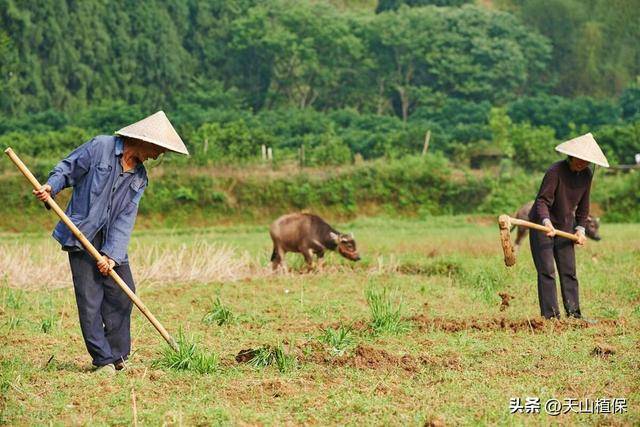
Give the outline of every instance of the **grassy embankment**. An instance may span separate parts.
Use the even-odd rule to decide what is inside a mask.
[[[167,162],[149,170],[150,181],[140,205],[136,229],[200,227],[204,226],[250,224],[265,225],[283,213],[307,209],[333,220],[347,221],[359,216],[373,217],[382,215],[399,218],[426,218],[439,215],[480,214],[496,215],[513,212],[524,203],[534,198],[544,171],[532,174],[510,165],[487,167],[480,170],[471,169],[454,163],[437,154],[430,154],[424,157],[410,156],[403,159],[366,161],[351,165],[301,169],[296,163],[268,164],[248,164],[244,166],[198,166]],[[53,227],[58,219],[33,200],[29,183],[11,167],[0,174],[0,231],[38,231]],[[604,173],[599,168],[592,187],[591,205],[593,213],[602,217],[604,222],[639,222],[640,218],[638,187],[640,176],[637,172],[617,175]],[[51,166],[34,168],[34,174],[44,182]],[[57,200],[64,208],[70,196],[68,188],[58,195]]]
[[[569,424],[639,424],[640,340],[640,242],[637,224],[605,224],[602,229],[603,239],[577,251],[583,312],[601,322],[588,328],[578,322],[539,322],[533,265],[526,247],[514,268],[506,269],[502,263],[496,224],[476,217],[444,217],[425,220],[360,219],[338,228],[355,233],[364,261],[353,265],[331,254],[323,272],[271,276],[266,265],[271,247],[265,227],[242,226],[184,230],[143,231],[134,234],[131,256],[141,298],[175,336],[181,330],[209,356],[205,374],[154,366],[164,348],[160,337],[137,310],[133,316],[133,352],[129,370],[112,378],[98,378],[87,371],[89,363],[80,335],[72,290],[69,286],[64,257],[44,234],[22,236],[3,234],[0,246],[3,272],[16,263],[0,289],[0,424],[64,423],[69,424],[131,424],[134,420],[133,392],[137,421],[144,424],[249,423],[383,423],[419,425],[437,418],[448,424],[546,424],[552,421]],[[509,415],[509,397],[537,396],[543,399],[627,397],[629,411],[620,415]],[[273,364],[264,368],[236,362],[235,356],[242,350],[266,345],[285,350]],[[391,311],[374,322],[366,294],[384,311],[384,299],[391,301]],[[499,291],[514,297],[502,312]],[[599,355],[594,349],[612,347],[613,355]],[[302,266],[297,256],[289,255],[289,263],[295,268]],[[340,325],[351,331],[340,336]],[[394,315],[399,303],[400,317]]]

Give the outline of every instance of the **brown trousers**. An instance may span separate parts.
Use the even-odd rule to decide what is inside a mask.
[[[530,243],[533,259],[537,272],[537,278],[538,294],[541,313],[545,318],[560,317],[557,299],[557,288],[555,278],[554,259],[558,270],[563,303],[567,316],[581,317],[579,302],[579,286],[576,274],[576,268],[574,242],[561,237],[548,238],[542,231],[530,230]]]

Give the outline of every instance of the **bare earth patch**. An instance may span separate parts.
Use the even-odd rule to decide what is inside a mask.
[[[429,317],[425,315],[417,315],[409,318],[420,330],[441,330],[447,332],[458,332],[467,330],[488,331],[510,330],[514,332],[525,331],[537,332],[552,331],[561,331],[571,329],[582,329],[594,326],[602,326],[606,327],[615,326],[620,322],[616,320],[605,319],[594,325],[577,320],[546,320],[542,318],[536,318],[515,320],[511,320],[503,318],[483,319],[450,319],[435,317]]]
[[[509,301],[515,297],[505,292],[501,292],[497,294],[500,296],[501,300],[500,311],[504,311],[508,308],[510,304]]]

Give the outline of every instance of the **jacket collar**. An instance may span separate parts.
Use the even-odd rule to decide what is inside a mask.
[[[124,148],[124,140],[120,136],[116,136],[115,150],[115,154],[116,156],[120,156],[123,154]]]
[[[121,157],[124,151],[124,140],[121,136],[116,136],[115,149],[115,156],[120,157]],[[143,164],[142,163],[138,163],[133,170],[129,171],[132,172],[136,172],[140,173],[141,172],[145,169]],[[121,159],[118,159],[119,163]]]

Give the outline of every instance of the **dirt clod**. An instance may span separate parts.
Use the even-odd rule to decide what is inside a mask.
[[[418,365],[413,357],[407,354],[400,356],[393,355],[384,350],[366,346],[360,345],[355,349],[355,356],[349,361],[351,365],[357,368],[367,368],[374,369],[399,367],[408,372],[417,372],[419,369]]]
[[[437,417],[435,417],[428,420],[426,421],[424,425],[424,427],[445,427],[445,424],[443,420]]]
[[[511,299],[515,298],[515,297],[505,292],[501,292],[497,294],[500,296],[501,300],[500,311],[504,311],[508,308],[510,304],[509,303]]]
[[[257,349],[253,349],[249,348],[251,349],[245,349],[240,351],[235,357],[236,362],[241,363],[247,363],[253,359],[256,355],[258,351]]]
[[[601,343],[597,343],[595,347],[592,352],[593,355],[604,357],[607,357],[616,353],[617,349],[613,346],[607,344]]]

